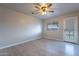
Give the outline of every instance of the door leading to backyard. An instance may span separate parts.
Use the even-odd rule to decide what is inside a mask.
[[[78,43],[78,22],[77,24],[78,20],[77,22],[77,17],[71,17],[64,19],[64,38],[63,36],[64,40],[64,41],[73,42],[74,43]]]

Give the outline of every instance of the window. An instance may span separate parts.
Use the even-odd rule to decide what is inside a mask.
[[[50,30],[58,30],[59,26],[58,27],[58,22],[53,22],[55,23],[50,23],[47,25],[47,29]]]

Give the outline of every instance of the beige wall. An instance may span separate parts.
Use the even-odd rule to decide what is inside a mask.
[[[0,48],[3,47],[5,47],[9,45],[9,46],[13,44],[20,43],[33,40],[41,38],[41,34],[42,30],[41,31],[42,27],[41,20],[38,19],[31,16],[25,15],[21,13],[11,10],[6,8],[0,7]]]
[[[44,22],[43,27],[44,27],[43,34],[43,38],[45,38],[57,40],[63,40],[63,36],[64,24],[64,19],[70,17],[74,17],[75,16],[79,17],[79,12],[75,12],[73,13],[65,14],[60,16],[49,18],[51,19],[45,20],[44,20],[43,24]],[[47,28],[47,24],[53,22],[54,21],[58,21],[59,23],[59,30],[55,31],[48,31]],[[79,18],[78,17],[78,19],[79,19]],[[78,21],[79,23],[79,20]],[[79,28],[79,27],[78,26],[78,28]]]

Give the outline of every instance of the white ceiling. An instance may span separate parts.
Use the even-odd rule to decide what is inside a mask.
[[[21,12],[25,14],[27,14],[31,15],[40,19],[48,19],[48,18],[56,16],[61,15],[65,13],[69,13],[77,11],[79,11],[79,3],[54,3],[53,9],[54,11],[54,13],[45,15],[44,16],[40,15],[33,15],[35,14],[32,15],[33,8],[33,4],[31,3],[1,3],[0,5],[13,10]]]

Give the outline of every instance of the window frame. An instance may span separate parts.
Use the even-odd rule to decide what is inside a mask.
[[[59,25],[58,22],[54,22],[52,23],[48,23],[47,26],[47,30],[58,30],[59,29]],[[57,26],[57,28],[51,28],[53,29],[48,28],[49,25]]]

